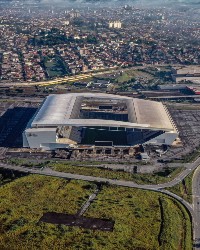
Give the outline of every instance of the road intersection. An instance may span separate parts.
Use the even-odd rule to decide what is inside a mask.
[[[57,177],[62,178],[82,180],[94,182],[107,183],[107,184],[141,189],[154,191],[163,193],[168,195],[174,198],[183,204],[187,209],[191,215],[193,224],[193,232],[194,248],[195,250],[200,249],[200,156],[197,160],[190,164],[185,165],[187,166],[177,177],[170,181],[165,183],[155,185],[138,184],[131,181],[120,180],[103,178],[99,177],[81,175],[61,172],[55,171],[49,168],[45,168],[39,169],[29,168],[21,166],[17,166],[0,163],[0,168],[9,169],[27,173],[32,174],[36,174]],[[189,175],[194,169],[195,171],[193,177],[192,187],[193,195],[193,204],[191,204],[186,201],[179,196],[165,189],[166,188],[174,186],[179,183],[183,181],[183,179]]]

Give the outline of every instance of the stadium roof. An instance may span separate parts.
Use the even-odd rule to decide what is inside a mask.
[[[172,120],[166,108],[162,103],[158,102],[145,100],[122,96],[116,95],[97,93],[71,93],[69,94],[51,95],[46,98],[43,104],[35,116],[31,124],[31,127],[50,127],[66,125],[67,126],[105,126],[116,127],[137,128],[141,128],[158,129],[168,131],[174,131],[176,130]],[[127,107],[128,115],[128,122],[120,121],[109,120],[93,119],[80,119],[79,115],[82,103],[85,99],[99,102],[102,100],[107,101],[111,104],[116,101],[125,103]]]

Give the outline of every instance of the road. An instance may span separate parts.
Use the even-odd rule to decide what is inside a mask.
[[[128,187],[145,189],[154,190],[160,190],[166,188],[171,187],[179,183],[194,170],[200,165],[200,157],[191,164],[186,164],[187,168],[183,171],[176,177],[172,180],[168,182],[160,184],[152,185],[143,185],[145,184],[140,185],[135,183],[131,181],[120,180],[103,178],[102,177],[84,176],[86,175],[73,174],[55,171],[49,168],[45,168],[41,170],[36,169],[32,168],[27,168],[19,166],[9,165],[2,163],[0,163],[0,168],[10,169],[19,171],[24,172],[28,172],[33,174],[37,174],[51,176],[59,177],[63,178],[76,179],[95,182],[106,182],[113,185],[124,186]]]
[[[195,249],[200,249],[200,167],[198,167],[195,171],[194,175],[193,176],[192,187],[193,197],[193,201],[194,219],[194,225],[193,223],[194,229],[194,233]]]
[[[56,79],[51,80],[36,82],[10,82],[0,83],[0,86],[4,87],[19,86],[17,87],[26,86],[45,86],[61,84],[67,82],[72,82],[81,80],[89,78],[95,76],[101,75],[105,73],[107,74],[112,73],[118,71],[119,71],[119,69],[115,69],[109,68],[111,69],[104,69],[100,72],[91,72],[83,74],[71,76],[67,76],[59,78],[54,78]]]
[[[55,171],[49,168],[45,168],[37,169],[18,166],[11,165],[7,165],[2,163],[0,163],[0,168],[11,169],[17,171],[33,174],[37,174],[41,175],[50,176],[69,179],[84,180],[84,181],[95,182],[107,183],[111,185],[123,186],[124,187],[136,188],[164,193],[178,200],[183,204],[185,205],[185,206],[193,216],[193,210],[192,205],[187,202],[177,195],[169,191],[164,189],[164,188],[173,186],[177,184],[183,180],[197,165],[193,165],[193,168],[187,169],[181,173],[178,177],[171,181],[166,183],[154,185],[138,184],[131,181],[119,180],[114,179],[110,179],[99,177],[88,176],[76,174],[67,173]],[[199,157],[197,162],[196,160],[196,164],[199,164],[200,160],[200,158]]]
[[[100,182],[107,183],[113,185],[142,189],[145,190],[149,190],[166,194],[178,200],[187,208],[191,215],[193,220],[193,236],[195,244],[194,248],[200,250],[200,156],[197,160],[190,164],[186,164],[187,168],[171,181],[165,183],[154,185],[138,184],[131,181],[120,180],[89,176],[61,172],[55,171],[49,168],[45,168],[37,169],[18,166],[3,164],[5,163],[0,163],[0,168],[10,169],[27,173],[34,174],[64,178],[81,180],[95,182]],[[163,188],[171,187],[179,183],[194,170],[199,167],[195,172],[193,182],[193,195],[194,197],[192,205],[177,195]]]
[[[195,169],[199,164],[200,166],[200,158],[198,158],[198,160],[193,163],[191,167],[186,169],[179,174],[176,178],[171,181],[165,183],[152,185],[152,184],[148,185],[144,184],[138,184],[131,181],[122,180],[110,179],[99,177],[90,176],[75,174],[61,172],[55,171],[49,168],[38,169],[30,168],[19,166],[9,165],[2,163],[0,163],[0,168],[10,169],[14,170],[33,174],[37,174],[56,177],[72,179],[82,180],[94,182],[103,182],[108,183],[112,185],[116,185],[121,186],[136,188],[152,190],[160,190],[165,188],[174,186],[180,182]]]
[[[102,68],[100,72],[88,72],[84,74],[77,75],[71,76],[67,76],[59,78],[52,80],[43,81],[39,82],[10,82],[0,83],[0,86],[6,87],[17,86],[35,86],[37,85],[42,86],[46,86],[60,84],[66,82],[70,82],[82,80],[88,78],[95,76],[101,75],[105,73],[107,74],[111,73],[115,73],[121,71],[121,70],[126,71],[131,69],[135,69],[135,70],[139,69],[143,69],[147,67],[148,67],[148,65],[146,66],[136,66],[129,68],[122,68],[116,67],[106,68]],[[157,65],[154,67],[170,66],[166,64],[161,64],[163,65]],[[173,66],[181,66],[177,64]]]

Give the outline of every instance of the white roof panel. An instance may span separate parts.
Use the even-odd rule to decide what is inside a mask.
[[[170,131],[176,130],[174,126],[170,116],[166,108],[163,104],[158,102],[145,100],[122,96],[106,94],[98,93],[71,93],[69,94],[51,95],[46,98],[43,104],[36,115],[30,127],[46,127],[66,125],[71,126],[106,126],[115,127],[115,126],[131,128],[141,128],[160,129]],[[92,119],[80,119],[79,114],[80,109],[83,98],[98,100],[105,99],[111,102],[115,100],[120,100],[125,102],[127,106],[129,122],[108,120]]]

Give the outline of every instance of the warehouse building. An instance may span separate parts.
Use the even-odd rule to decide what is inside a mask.
[[[172,68],[172,79],[177,83],[181,81],[189,81],[199,83],[200,81],[200,67],[198,66],[182,66],[180,67],[176,67]]]
[[[161,144],[171,145],[178,136],[177,130],[167,109],[162,103],[158,102],[145,100],[122,96],[98,93],[69,93],[71,94],[52,95],[48,96],[43,103],[34,116],[29,122],[23,134],[23,146],[31,148],[42,148],[48,150],[60,148],[65,148],[76,145],[116,146],[130,146],[147,143],[150,144],[163,145]]]

